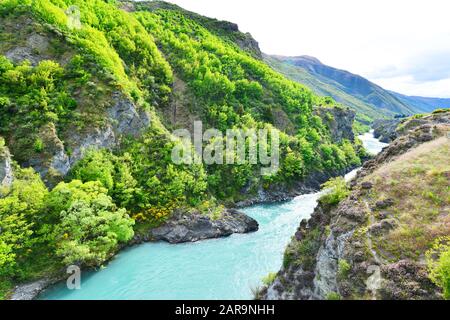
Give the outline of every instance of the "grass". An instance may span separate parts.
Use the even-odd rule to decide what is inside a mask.
[[[273,272],[270,272],[269,274],[264,277],[263,277],[262,281],[265,286],[269,286],[275,281],[277,274]]]
[[[416,148],[406,153],[376,171],[366,179],[375,183],[370,195],[372,207],[378,200],[391,198],[395,201],[391,207],[377,211],[384,211],[397,221],[398,225],[386,234],[381,235],[374,239],[377,244],[378,250],[386,255],[397,259],[406,258],[417,260],[422,260],[424,254],[430,247],[436,238],[450,234],[450,140],[444,136],[423,144]]]

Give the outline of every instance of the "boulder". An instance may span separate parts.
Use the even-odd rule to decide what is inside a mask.
[[[224,237],[228,236],[234,233],[246,233],[259,230],[257,221],[242,213],[232,209],[224,211],[219,219],[213,219],[209,216],[197,212],[189,214],[180,213],[176,214],[161,226],[150,230],[149,239],[156,241],[165,241],[172,243],[193,242],[205,239]]]

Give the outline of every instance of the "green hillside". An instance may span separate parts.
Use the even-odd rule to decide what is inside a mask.
[[[393,116],[393,113],[388,111],[379,111],[373,106],[362,101],[356,97],[347,93],[339,88],[336,83],[330,81],[322,80],[318,77],[312,75],[305,70],[301,68],[281,61],[276,58],[269,55],[264,55],[264,61],[270,65],[271,67],[293,80],[303,84],[309,87],[317,94],[323,96],[328,96],[333,97],[336,101],[353,109],[357,114],[357,119],[366,124],[370,123],[372,119],[375,119],[381,116]]]
[[[308,88],[286,78],[242,48],[242,43],[236,43],[236,30],[228,37],[221,31],[178,10],[155,9],[152,3],[137,4],[96,0],[2,0],[0,5],[0,127],[2,163],[13,164],[14,181],[0,186],[0,298],[16,283],[58,272],[62,266],[75,263],[84,267],[96,267],[111,258],[121,245],[128,242],[133,236],[165,221],[175,210],[187,214],[195,210],[216,218],[224,205],[252,197],[260,191],[288,190],[315,173],[330,175],[360,164],[361,149],[350,130],[345,138],[337,139],[332,130],[337,119],[332,114],[343,113],[351,128],[352,114],[330,99],[317,96]],[[269,176],[261,176],[261,165],[247,163],[230,165],[176,164],[171,161],[172,148],[182,143],[169,132],[177,128],[189,128],[193,120],[203,120],[204,128],[213,127],[224,133],[227,129],[277,129],[280,136],[280,170]]]
[[[276,70],[293,80],[306,85],[310,87],[316,94],[333,97],[337,102],[347,105],[357,112],[357,118],[364,123],[371,120],[399,115],[403,116],[418,113],[432,111],[440,107],[444,107],[449,103],[447,99],[412,97],[403,95],[386,90],[364,78],[344,70],[337,69],[323,64],[315,58],[306,56],[290,57],[264,55],[264,60]]]

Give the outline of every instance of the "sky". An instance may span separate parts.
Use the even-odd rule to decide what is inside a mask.
[[[250,32],[259,43],[263,52],[270,54],[291,55],[308,55],[316,57],[325,64],[361,75],[383,87],[403,94],[450,98],[450,1],[446,0],[269,0],[168,0],[188,10],[204,15],[237,23],[241,31]]]

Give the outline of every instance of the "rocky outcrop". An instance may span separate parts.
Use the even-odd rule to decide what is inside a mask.
[[[100,127],[92,127],[82,131],[74,129],[72,132],[62,132],[65,138],[63,142],[60,138],[60,134],[52,123],[46,125],[40,129],[39,136],[45,147],[43,151],[30,158],[26,163],[22,163],[23,166],[31,166],[40,174],[44,181],[48,186],[52,186],[63,178],[74,164],[83,157],[84,153],[90,149],[98,149],[105,148],[112,149],[120,145],[122,138],[127,136],[138,137],[150,124],[150,116],[143,110],[138,108],[132,101],[121,94],[117,92],[112,94],[110,107],[105,110],[105,124]]]
[[[258,225],[257,221],[242,213],[232,209],[224,211],[218,219],[214,219],[207,215],[196,212],[191,214],[176,213],[166,222],[161,226],[150,230],[148,235],[144,236],[137,236],[134,242],[153,241],[166,241],[170,243],[174,243],[193,242],[206,239],[225,237],[235,233],[244,233],[253,232],[258,230]]]
[[[353,129],[352,125],[355,118],[355,112],[349,109],[336,107],[331,108],[325,107],[315,107],[314,114],[319,116],[324,124],[329,128],[331,136],[334,142],[341,142],[344,138],[350,141],[354,141],[354,136]]]
[[[11,296],[9,300],[32,300],[36,298],[40,293],[51,285],[59,281],[54,279],[49,279],[45,278],[47,279],[42,279],[32,282],[20,285],[15,287]]]
[[[138,137],[150,124],[150,116],[143,110],[139,110],[136,105],[119,93],[114,93],[112,97],[112,106],[106,110],[107,116],[107,121],[106,125],[102,127],[92,128],[87,132],[83,133],[75,134],[67,138],[67,143],[72,151],[69,160],[71,166],[81,159],[86,151],[90,149],[95,149],[106,148],[110,149],[119,145],[122,137],[129,136]]]
[[[450,124],[450,117],[447,110],[439,110],[427,115],[419,115],[408,118],[400,119],[393,119],[387,120],[383,119],[379,120],[375,120],[372,126],[374,130],[374,136],[379,139],[383,142],[388,143],[395,140],[398,137],[406,135],[410,130],[414,130],[418,127],[426,125]]]
[[[429,278],[423,258],[424,252],[415,257],[408,255],[405,259],[400,253],[399,258],[391,253],[384,252],[380,244],[387,234],[398,227],[400,222],[393,214],[396,209],[390,210],[396,203],[395,199],[387,198],[378,199],[374,193],[375,183],[365,179],[377,169],[381,170],[404,154],[416,154],[415,148],[431,140],[442,141],[441,135],[448,135],[450,131],[449,112],[425,117],[426,122],[415,122],[416,126],[408,125],[409,129],[402,132],[399,137],[372,160],[366,162],[351,183],[350,195],[337,205],[330,205],[320,201],[309,221],[303,220],[285,252],[283,266],[272,284],[262,290],[261,299],[327,299],[331,298],[352,299],[441,299],[441,291]]]
[[[396,129],[401,120],[402,119],[378,119],[373,122],[372,128],[374,129],[374,137],[380,140],[381,142],[388,143],[396,139]]]
[[[8,187],[12,184],[13,180],[13,175],[12,162],[10,154],[7,148],[3,146],[0,145],[0,187]],[[0,136],[0,142],[1,144],[3,140]]]

